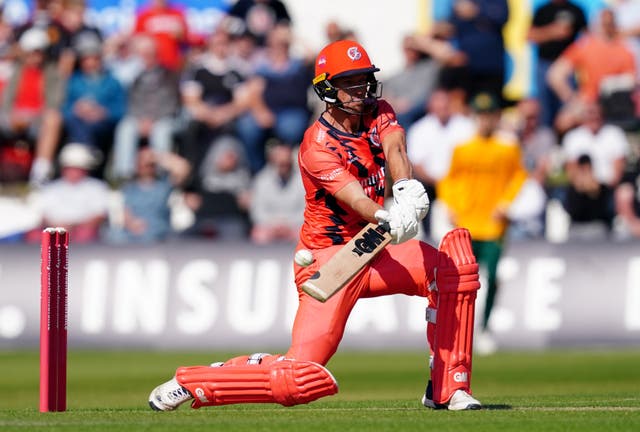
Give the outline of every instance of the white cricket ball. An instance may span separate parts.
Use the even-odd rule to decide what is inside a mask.
[[[305,267],[313,263],[314,259],[312,252],[308,250],[304,249],[299,249],[295,254],[294,259],[295,263],[299,265],[300,266]]]

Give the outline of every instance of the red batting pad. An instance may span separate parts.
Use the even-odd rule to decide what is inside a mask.
[[[337,382],[326,368],[314,362],[283,359],[266,364],[242,365],[226,364],[220,367],[208,367],[200,366],[179,368],[176,373],[176,380],[194,396],[192,407],[245,403],[277,403],[286,406],[308,403],[322,397],[337,393],[338,389]]]
[[[437,315],[433,350],[434,358],[431,374],[433,386],[433,399],[435,403],[444,404],[448,402],[455,390],[461,389],[471,394],[470,388],[472,364],[474,317],[476,293],[480,286],[477,264],[471,248],[471,239],[467,229],[455,229],[444,236],[439,249],[441,253],[436,273],[436,283],[438,295]]]

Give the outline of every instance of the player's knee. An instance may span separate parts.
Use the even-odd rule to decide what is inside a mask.
[[[339,391],[337,382],[330,372],[324,367],[319,364],[313,362],[289,360],[286,359],[272,364],[270,377],[272,392],[275,402],[285,406],[290,406],[309,403],[319,398],[335,394]]]
[[[480,288],[478,270],[478,265],[472,250],[470,233],[465,228],[457,228],[447,233],[443,238],[440,244],[438,262],[436,274],[436,285],[439,292],[451,292],[474,291]]]

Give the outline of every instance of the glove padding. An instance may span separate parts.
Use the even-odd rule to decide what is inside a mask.
[[[399,244],[411,239],[417,235],[419,228],[419,223],[416,217],[416,212],[414,206],[402,206],[395,203],[387,210],[378,210],[375,214],[376,219],[381,223],[387,223],[389,226],[389,231],[392,237],[392,244]]]
[[[418,221],[420,221],[425,218],[429,210],[430,202],[424,186],[418,181],[414,179],[404,179],[396,182],[392,187],[394,200],[395,203],[407,206],[411,205],[415,207],[416,216]]]

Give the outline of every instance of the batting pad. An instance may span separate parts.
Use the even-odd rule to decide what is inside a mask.
[[[438,292],[438,300],[433,351],[434,358],[431,376],[433,387],[433,401],[438,404],[446,404],[456,390],[461,389],[471,394],[470,384],[471,378],[475,302],[477,291],[480,287],[477,263],[472,251],[470,233],[465,229],[458,228],[447,233],[442,240],[439,249],[440,253],[436,273],[436,288]]]
[[[327,369],[314,362],[283,359],[266,364],[225,365],[220,367],[208,367],[200,366],[179,368],[176,373],[176,380],[194,396],[192,408],[206,406],[245,403],[278,403],[284,406],[289,406],[308,403],[321,397],[335,394],[338,390],[337,382]]]

